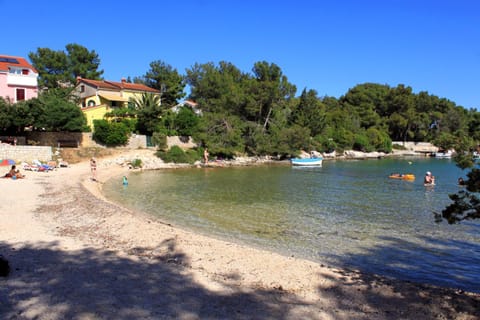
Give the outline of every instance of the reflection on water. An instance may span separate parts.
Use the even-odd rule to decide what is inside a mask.
[[[362,161],[325,161],[322,168],[292,168],[288,166],[273,166],[238,168],[166,170],[131,174],[126,189],[117,178],[107,182],[104,187],[106,196],[128,207],[145,211],[162,219],[202,233],[328,263],[347,266],[394,277],[478,291],[480,287],[480,227],[478,222],[469,222],[453,226],[435,223],[432,212],[439,212],[449,203],[448,194],[458,191],[457,178],[465,175],[451,161],[436,159],[414,159],[412,165],[406,160],[385,159]],[[418,179],[412,182],[386,178],[392,172],[414,173]],[[430,189],[423,186],[423,176],[426,170],[434,172],[438,184]]]

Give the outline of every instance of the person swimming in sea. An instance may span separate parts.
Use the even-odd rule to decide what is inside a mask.
[[[424,179],[424,185],[426,186],[431,185],[435,185],[435,178],[430,171],[427,171]]]

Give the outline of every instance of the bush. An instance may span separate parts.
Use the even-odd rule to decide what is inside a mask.
[[[321,152],[331,153],[335,151],[337,149],[337,145],[332,138],[329,138],[322,135],[319,135],[314,138],[314,147],[320,151]]]
[[[167,163],[187,163],[192,164],[196,161],[201,159],[199,153],[195,150],[191,150],[183,151],[179,146],[173,146],[170,150],[166,151],[161,150],[157,151],[156,155],[160,158]]]
[[[134,159],[131,163],[132,167],[135,168],[142,168],[143,164],[142,165],[142,160],[140,159]]]
[[[152,135],[152,143],[157,146],[159,150],[165,150],[168,148],[167,141],[167,136],[165,133],[161,132],[154,132]]]
[[[370,142],[367,136],[363,133],[359,133],[355,135],[355,139],[353,145],[353,150],[365,152],[369,152],[373,151],[373,148],[370,144]]]
[[[366,136],[368,137],[369,145],[373,147],[373,149],[380,152],[384,152],[388,153],[392,151],[392,142],[390,138],[386,132],[379,130],[375,128],[372,127],[366,130]]]
[[[127,126],[123,123],[111,123],[105,120],[94,120],[94,128],[93,139],[97,142],[103,144],[107,146],[116,146],[125,145],[128,141],[129,136],[130,132]]]

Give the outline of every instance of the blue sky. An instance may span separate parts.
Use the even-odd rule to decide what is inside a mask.
[[[298,95],[304,88],[316,90],[320,96],[340,97],[357,84],[371,82],[393,86],[403,84],[411,87],[415,93],[423,91],[451,100],[461,106],[480,109],[480,0],[330,0],[197,0],[157,1],[85,0],[76,2],[60,0],[42,1],[35,0],[15,1],[0,0],[4,30],[0,47],[0,53],[26,57],[40,47],[63,51],[67,43],[77,43],[99,54],[105,79],[118,81],[123,77],[141,76],[147,72],[152,61],[161,60],[175,68],[182,74],[195,63],[229,61],[245,72],[251,72],[254,62],[263,61],[277,64],[292,83],[296,85]]]

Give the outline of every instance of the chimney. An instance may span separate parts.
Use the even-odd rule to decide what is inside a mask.
[[[121,82],[123,83],[126,83],[126,78],[121,78]]]

